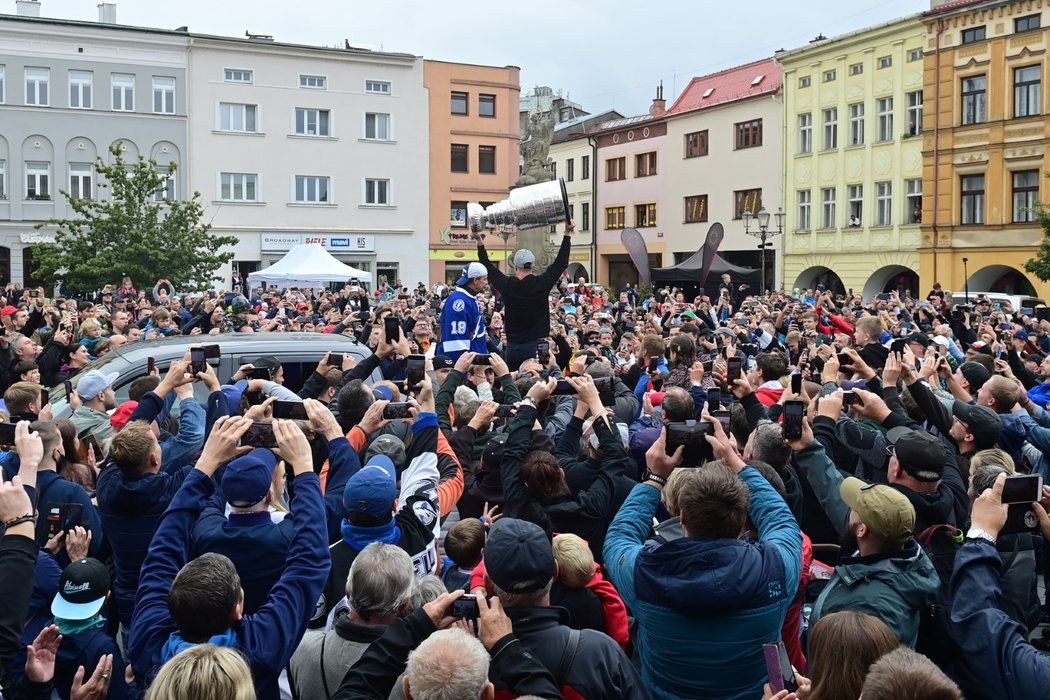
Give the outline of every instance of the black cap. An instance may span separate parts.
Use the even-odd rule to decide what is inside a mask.
[[[450,357],[443,355],[435,355],[432,360],[434,371],[445,370],[454,368],[455,364]]]
[[[895,454],[902,469],[917,480],[925,482],[935,482],[940,480],[945,465],[946,451],[939,439],[927,432],[900,426],[890,430],[886,435],[887,439],[894,447]]]
[[[959,367],[959,370],[970,386],[972,395],[981,388],[991,377],[991,372],[978,362],[963,362]]]
[[[483,469],[499,471],[505,450],[507,438],[506,434],[497,434],[490,439],[484,446],[481,458],[481,465]]]
[[[919,344],[926,348],[931,344],[931,340],[927,334],[923,332],[916,332],[905,337],[908,342],[914,342]]]
[[[89,558],[70,563],[63,571],[60,578],[57,594],[52,603],[51,609],[53,616],[68,620],[88,620],[98,614],[104,603],[110,587],[109,575],[107,567],[96,559]]]
[[[976,449],[980,450],[992,448],[996,446],[1002,434],[1002,421],[998,414],[988,407],[967,404],[959,400],[955,400],[953,406],[953,415],[961,421],[967,428],[969,433],[974,436]]]
[[[484,559],[486,574],[501,590],[510,593],[523,594],[542,590],[554,577],[555,561],[551,542],[542,528],[532,522],[504,517],[493,525],[484,548]]]

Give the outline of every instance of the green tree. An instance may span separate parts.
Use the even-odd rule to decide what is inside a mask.
[[[1026,272],[1033,274],[1043,282],[1050,281],[1050,205],[1036,204],[1033,211],[1043,230],[1042,241],[1034,257],[1028,260],[1025,264]],[[1050,172],[1045,176],[1050,178]]]
[[[187,200],[157,199],[156,194],[165,190],[169,174],[175,174],[176,163],[169,164],[166,172],[159,170],[156,161],[139,157],[135,163],[125,163],[119,144],[110,147],[113,162],[109,165],[99,156],[95,165],[98,195],[109,189],[109,196],[75,200],[64,190],[76,217],[68,219],[49,219],[35,228],[57,227],[55,243],[34,245],[32,258],[37,265],[36,275],[47,280],[60,279],[67,288],[79,291],[95,290],[129,275],[139,288],[167,278],[180,291],[202,290],[218,279],[213,273],[233,258],[233,252],[220,252],[222,247],[236,245],[236,237],[209,235],[210,224],[202,223],[203,210],[199,191]]]

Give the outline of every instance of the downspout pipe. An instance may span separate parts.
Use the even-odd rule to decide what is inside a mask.
[[[597,190],[598,176],[597,141],[588,133],[587,138],[592,151],[591,160],[591,191],[592,197],[590,210],[591,221],[587,222],[591,232],[590,251],[590,283],[597,283],[596,243],[598,212]]]
[[[937,248],[939,240],[938,220],[939,200],[939,181],[940,159],[939,146],[940,114],[941,68],[941,37],[945,29],[944,20],[939,18],[935,41],[935,75],[934,108],[933,112],[935,120],[933,152],[934,168],[932,225],[933,235],[933,282],[939,281]]]

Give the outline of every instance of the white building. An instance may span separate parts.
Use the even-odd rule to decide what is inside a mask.
[[[423,60],[412,55],[285,44],[268,40],[189,35],[189,184],[201,194],[214,234],[239,237],[232,268],[245,274],[278,261],[293,244],[318,241],[343,262],[374,273],[376,281],[401,279],[406,285],[428,280],[428,100],[423,84]]]

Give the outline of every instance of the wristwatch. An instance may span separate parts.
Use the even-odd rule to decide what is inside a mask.
[[[536,409],[536,405],[534,401],[531,397],[526,396],[521,400],[521,404],[530,406]]]
[[[971,527],[966,534],[966,539],[983,539],[995,545],[996,538],[993,534],[978,527]]]
[[[666,478],[658,475],[647,469],[646,470],[643,475],[642,482],[648,481],[652,481],[660,485],[661,487],[666,486],[667,482]]]

